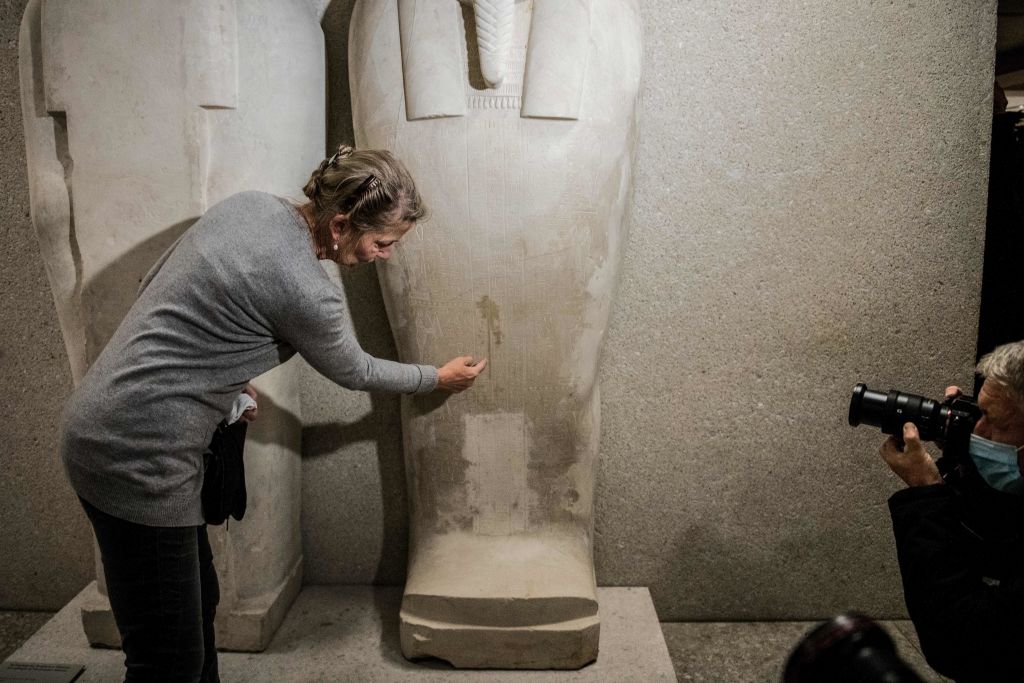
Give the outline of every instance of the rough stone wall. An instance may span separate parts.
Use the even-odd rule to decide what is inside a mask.
[[[972,385],[987,189],[996,2],[846,2],[681,3],[663,0],[645,4],[646,80],[634,223],[603,365],[604,420],[596,547],[599,584],[649,584],[662,619],[787,619],[823,616],[848,607],[878,615],[902,614],[903,604],[885,499],[899,483],[876,454],[882,437],[872,428],[851,429],[846,422],[850,391],[857,380],[941,397],[946,384]]]
[[[603,419],[595,549],[599,585],[650,585],[662,620],[814,618],[851,607],[884,617],[903,611],[885,501],[898,484],[877,457],[878,431],[849,429],[845,421],[849,391],[857,380],[938,396],[947,382],[969,383],[976,327],[987,175],[995,2],[797,3],[775,0],[731,6],[664,0],[644,0],[645,58],[634,217],[602,370]],[[53,427],[71,384],[51,298],[29,219],[17,81],[16,38],[23,0],[0,0],[3,57],[0,108],[3,245],[0,272],[7,294],[0,305],[5,472],[0,484],[0,607],[56,607],[86,581],[93,571],[87,527],[56,463]],[[331,386],[306,367],[302,530],[308,583],[400,582],[404,578],[406,501],[396,401]],[[374,273],[358,270],[342,275],[363,346],[380,356],[394,353]],[[353,0],[333,0],[325,13],[330,108],[347,112],[347,26]],[[338,118],[328,130],[329,142],[351,141],[350,122]]]
[[[0,189],[0,332],[0,557],[0,608],[31,609],[57,609],[76,594],[93,575],[92,542],[88,522],[66,480],[57,453],[57,428],[63,403],[71,389],[71,374],[52,295],[29,214],[29,199],[18,68],[18,33],[26,0],[0,0]]]

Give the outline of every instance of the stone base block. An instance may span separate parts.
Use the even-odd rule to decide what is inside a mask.
[[[107,596],[100,593],[97,581],[93,580],[80,594],[79,598],[81,605],[81,617],[83,629],[90,644],[95,647],[120,648],[121,644],[120,634],[115,623]]]
[[[600,628],[599,618],[595,616],[554,624],[509,628],[467,626],[424,620],[407,614],[403,611],[401,615],[401,642],[403,654],[410,659],[434,657],[444,660],[459,668],[546,669],[578,669],[597,659]]]
[[[301,589],[303,572],[303,558],[300,556],[282,582],[273,590],[251,599],[237,601],[226,611],[219,610],[215,624],[218,649],[226,651],[260,652],[266,649]]]
[[[265,650],[285,617],[289,608],[301,590],[303,561],[300,556],[286,577],[274,590],[252,599],[236,601],[232,604],[222,603],[215,623],[218,649],[228,651],[257,652]],[[89,643],[95,647],[120,648],[121,640],[110,607],[108,598],[99,592],[97,582],[93,581],[79,595],[82,625]]]
[[[597,659],[600,627],[599,610],[589,546],[583,536],[544,534],[523,534],[500,536],[451,533],[423,540],[411,563],[401,611],[401,642],[404,655],[411,659],[433,656],[461,668],[544,669],[577,669]]]

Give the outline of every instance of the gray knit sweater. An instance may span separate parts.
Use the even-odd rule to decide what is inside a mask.
[[[197,221],[148,273],[136,302],[72,395],[65,409],[60,452],[70,480],[78,495],[105,512],[128,521],[155,526],[201,525],[202,455],[216,427],[246,383],[298,353],[321,373],[347,389],[426,393],[436,388],[438,370],[432,366],[403,364],[371,357],[361,349],[351,330],[344,294],[333,284],[317,261],[304,220],[288,202],[269,194],[248,191],[223,200]]]

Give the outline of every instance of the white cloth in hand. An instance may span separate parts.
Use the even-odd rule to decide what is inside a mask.
[[[245,393],[241,393],[236,398],[233,403],[230,413],[226,419],[228,424],[232,424],[239,420],[244,412],[249,409],[257,407],[257,403],[252,397]]]

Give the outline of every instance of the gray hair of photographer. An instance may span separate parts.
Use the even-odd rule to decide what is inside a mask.
[[[1005,344],[984,355],[979,361],[975,371],[988,382],[998,383],[1015,401],[1024,418],[1024,340]]]

